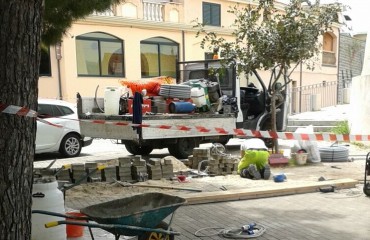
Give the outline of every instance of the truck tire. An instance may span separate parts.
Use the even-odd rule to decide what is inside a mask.
[[[177,143],[172,145],[168,146],[169,153],[178,159],[187,159],[189,155],[192,155],[193,153],[193,149],[197,147],[199,147],[199,143],[198,139],[194,138],[180,138],[182,139],[178,139]]]
[[[138,144],[134,143],[125,143],[126,150],[130,153],[134,155],[148,155],[152,152],[153,148],[154,147],[148,146],[139,146]]]

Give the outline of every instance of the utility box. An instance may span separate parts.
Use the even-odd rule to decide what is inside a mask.
[[[350,102],[350,95],[351,89],[349,88],[344,88],[343,91],[343,103],[345,104],[349,104]]]
[[[314,111],[320,111],[321,109],[321,94],[314,94],[312,95],[311,96],[311,110]]]

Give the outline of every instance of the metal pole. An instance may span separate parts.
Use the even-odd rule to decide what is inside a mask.
[[[62,58],[61,51],[61,42],[57,42],[59,43],[56,43],[55,48],[57,62],[58,78],[59,95],[59,99],[61,100],[63,99],[62,90],[61,76],[60,63],[60,59]]]
[[[300,83],[299,90],[300,88],[299,95],[299,113],[301,113],[302,97],[302,60],[300,63]]]

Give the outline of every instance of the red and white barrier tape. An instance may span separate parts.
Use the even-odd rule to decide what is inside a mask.
[[[52,126],[59,127],[63,127],[60,125],[54,124],[38,117],[37,118],[38,114],[36,111],[28,109],[24,107],[21,107],[13,105],[8,105],[0,103],[0,113],[5,113],[14,115],[30,117],[34,117],[39,121]]]
[[[235,135],[241,137],[246,137],[269,138],[289,140],[299,140],[322,141],[343,141],[347,142],[360,141],[370,141],[370,135],[359,135],[320,133],[303,133],[283,132],[263,131],[240,129],[233,129],[231,132],[223,128],[208,128],[201,126],[168,125],[142,124],[135,124],[130,122],[98,120],[80,120],[60,117],[64,119],[77,121],[94,124],[105,124],[119,126],[124,126],[148,128],[157,128],[167,130],[192,131],[207,133],[214,133],[228,135]],[[25,108],[12,105],[0,104],[0,114],[3,113],[13,114],[21,116],[33,117],[37,117],[37,112]],[[43,119],[37,118],[38,121],[57,127],[62,127],[62,126],[51,123]]]
[[[26,108],[25,107],[21,107],[13,105],[8,105],[0,103],[0,113],[4,113],[13,114],[21,116],[33,117],[37,117],[37,112]]]
[[[294,140],[326,141],[343,141],[347,142],[360,141],[370,141],[370,135],[353,135],[345,134],[317,133],[303,133],[283,132],[263,131],[240,129],[233,129],[233,131],[229,131],[223,128],[207,128],[202,126],[198,126],[190,127],[192,126],[174,125],[167,125],[139,124],[135,124],[128,122],[115,122],[103,120],[79,120],[87,123],[98,124],[106,124],[120,126],[127,126],[149,128],[156,128],[168,130],[193,131],[201,132],[206,133],[215,133],[227,135],[235,135],[241,137],[273,138],[275,139]]]

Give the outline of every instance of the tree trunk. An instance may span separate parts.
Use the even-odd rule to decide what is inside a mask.
[[[276,117],[276,90],[274,90],[272,95],[271,102],[271,131],[276,132],[277,132]],[[278,139],[273,139],[274,151],[276,153],[280,152],[279,151]]]
[[[0,0],[0,103],[19,106],[36,110],[38,93],[38,73],[40,58],[40,52],[39,48],[41,32],[43,0]],[[17,240],[22,239],[31,239],[31,232],[32,178],[36,124],[35,118],[25,117],[12,114],[1,113],[2,109],[0,108],[0,230],[1,239]]]

